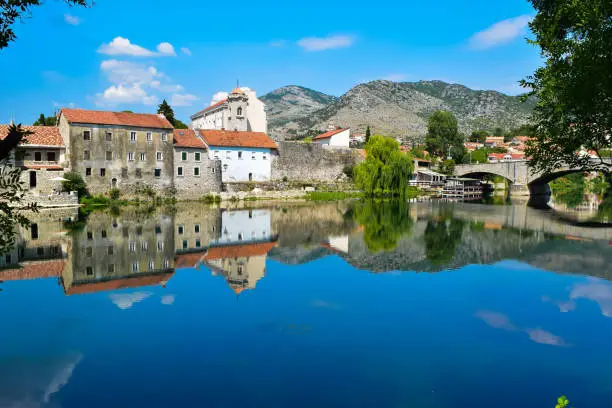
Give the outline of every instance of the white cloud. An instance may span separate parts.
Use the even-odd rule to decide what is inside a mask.
[[[162,296],[161,301],[162,304],[165,305],[171,305],[173,304],[175,300],[175,296],[173,295],[164,295],[166,296]]]
[[[146,105],[153,105],[157,103],[158,99],[156,95],[150,95],[138,84],[133,84],[131,85],[119,85],[117,86],[113,85],[108,88],[102,93],[97,94],[95,102],[97,106],[115,106],[124,103],[135,103]]]
[[[116,294],[112,294],[108,296],[114,304],[118,307],[123,310],[129,309],[135,304],[144,300],[153,294],[149,292],[133,292],[135,293]]]
[[[272,41],[268,44],[272,47],[278,47],[276,48],[284,47],[286,44],[287,43],[286,40],[276,40]]]
[[[297,44],[305,50],[310,52],[349,47],[354,44],[354,38],[350,36],[346,35],[335,35],[337,36],[319,37],[308,37],[300,39]]]
[[[157,47],[157,53],[135,44],[132,44],[129,39],[118,36],[114,38],[109,44],[102,44],[99,48],[97,52],[108,55],[126,55],[138,57],[174,56],[176,55],[174,48],[170,43],[164,42],[160,43]]]
[[[100,66],[101,71],[105,74],[110,82],[114,84],[131,84],[135,83],[144,84],[149,84],[156,79],[165,76],[152,66],[148,66],[127,61],[113,60],[103,60]]]
[[[76,26],[80,24],[81,23],[81,19],[77,17],[67,13],[65,14],[64,15],[64,21],[69,24],[72,25]]]
[[[170,43],[166,42],[161,42],[157,47],[158,53],[162,55],[169,56],[176,56],[176,53],[173,46]]]
[[[180,49],[182,53],[188,56],[192,56],[192,53],[190,49],[186,47],[183,47]]]
[[[68,107],[69,108],[73,108],[75,107],[75,103],[73,102],[65,103],[61,103],[56,101],[52,101],[52,103],[53,107],[58,108]]]
[[[496,23],[484,30],[476,33],[469,40],[470,47],[474,49],[487,49],[508,43],[526,33],[528,24],[532,18],[530,15],[522,15],[517,17],[504,20]]]
[[[170,100],[170,104],[173,106],[191,106],[193,102],[198,100],[198,99],[195,95],[189,94],[173,94]]]
[[[161,91],[170,93],[175,92],[179,92],[183,90],[183,86],[176,84],[164,84],[162,83],[158,80],[154,80],[150,82],[150,87]]]
[[[405,74],[397,73],[391,73],[393,74],[389,74],[381,79],[394,82],[400,82],[404,81],[409,77]]]
[[[228,92],[220,91],[213,95],[210,105],[214,105],[214,104],[224,100],[227,99],[228,95]]]

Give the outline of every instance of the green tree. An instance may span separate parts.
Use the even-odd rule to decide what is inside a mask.
[[[376,135],[371,137],[365,148],[367,154],[365,160],[355,167],[354,174],[355,184],[368,196],[396,195],[403,196],[409,191],[408,182],[414,169],[414,165],[410,156],[400,151],[398,142],[392,138]]]
[[[487,131],[483,130],[476,130],[471,133],[469,140],[470,142],[483,143],[485,142],[486,138],[489,134]]]
[[[425,140],[426,148],[432,155],[443,156],[448,155],[448,148],[463,149],[464,136],[459,133],[457,120],[451,112],[439,110],[433,113],[428,120],[428,131]]]
[[[159,114],[163,114],[170,123],[174,126],[175,119],[174,112],[172,108],[164,98],[162,102],[158,107],[157,113]]]
[[[31,7],[38,6],[42,3],[41,0],[0,0],[0,50],[7,47],[9,43],[15,40],[16,36],[12,27],[14,23],[30,15]],[[72,6],[87,6],[87,0],[63,0],[68,4]]]
[[[398,241],[403,237],[408,236],[412,229],[413,223],[406,200],[375,201],[369,200],[364,200],[355,206],[353,214],[355,221],[364,226],[364,241],[367,247],[370,252],[389,251],[393,251],[397,246]]]
[[[57,121],[55,116],[50,116],[46,117],[42,112],[39,117],[33,124],[33,126],[55,126]]]
[[[370,126],[368,125],[366,129],[365,138],[365,143],[367,143],[369,141],[371,134]]]
[[[471,159],[472,163],[487,163],[488,159],[489,149],[484,148],[480,148],[473,151],[471,155]]]
[[[451,262],[455,255],[456,249],[462,239],[462,235],[465,224],[465,221],[453,218],[451,214],[443,213],[428,222],[424,234],[427,259],[434,265],[446,265]]]
[[[520,83],[531,91],[526,97],[535,96],[538,100],[532,117],[537,129],[535,140],[527,150],[527,154],[532,157],[530,164],[535,170],[549,172],[566,165],[589,170],[610,170],[612,165],[602,160],[593,162],[588,158],[575,155],[582,145],[589,150],[601,151],[612,147],[612,109],[610,109],[612,98],[612,8],[610,0],[530,0],[537,13],[529,25],[535,38],[529,41],[539,47],[545,64]]]
[[[575,208],[583,202],[585,191],[586,193],[586,183],[584,174],[580,173],[574,173],[557,179],[550,182],[549,184],[551,188],[553,197],[557,202],[562,203],[571,208]]]
[[[496,127],[493,132],[493,135],[496,136],[502,136],[504,135],[504,131],[503,128],[499,127]]]
[[[178,119],[175,119],[173,124],[174,128],[179,129],[187,129],[188,127],[185,123]]]
[[[449,161],[448,159],[441,162],[438,169],[440,173],[448,175],[450,175],[454,174],[455,168],[455,161],[451,159]]]
[[[566,408],[568,407],[570,402],[569,401],[566,396],[562,396],[558,398],[555,408]]]
[[[69,172],[64,174],[64,178],[68,180],[62,182],[62,189],[67,192],[76,191],[78,194],[79,199],[90,196],[85,182],[79,173],[73,172]]]

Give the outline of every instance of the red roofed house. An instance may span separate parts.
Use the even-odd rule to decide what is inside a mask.
[[[17,167],[22,168],[21,181],[29,190],[29,196],[37,197],[36,201],[43,205],[51,203],[55,204],[60,200],[49,200],[50,197],[60,198],[58,193],[61,189],[61,179],[68,166],[66,158],[66,147],[58,128],[53,126],[23,126],[25,130],[31,131],[11,153],[10,163]],[[0,125],[0,140],[8,136],[9,125]],[[66,204],[72,203],[68,194],[61,196],[66,199]]]
[[[248,88],[240,88],[236,87],[229,95],[225,93],[221,93],[222,99],[197,113],[191,116],[192,124],[192,129],[223,130],[221,129],[250,131],[267,133],[267,119],[265,110],[265,106],[256,96],[256,92]]]
[[[490,137],[486,137],[484,145],[487,147],[501,147],[504,143],[504,137],[502,136],[488,136]]]
[[[341,128],[337,128],[334,126],[329,126],[328,131],[315,137],[313,141],[326,147],[345,148],[349,148],[350,134],[351,136],[350,128],[343,129]]]
[[[91,193],[104,193],[115,187],[129,193],[139,186],[149,186],[159,192],[169,191],[173,186],[173,126],[163,115],[72,109],[63,108],[60,112],[58,119],[58,127],[64,143],[67,147],[67,159],[72,170],[82,175]]]
[[[212,192],[217,192],[221,191],[222,177],[222,170],[220,160],[210,159],[208,153],[208,147],[199,132],[191,129],[175,129],[173,133],[175,170],[174,175],[174,184],[177,194],[184,199],[197,199]]]

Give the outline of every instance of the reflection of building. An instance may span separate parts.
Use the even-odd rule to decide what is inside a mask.
[[[193,205],[193,203],[178,203],[175,218],[174,246],[177,256],[185,253],[201,251],[208,246],[210,242],[218,240],[221,235],[221,220],[220,211],[212,209],[206,206],[198,205]]]
[[[66,295],[77,294],[134,287],[164,284],[174,275],[174,222],[172,216],[162,214],[147,216],[143,219],[139,219],[138,214],[126,214],[122,217],[117,217],[104,213],[93,213],[89,217],[83,231],[73,231],[73,246],[72,269],[62,274],[62,282]]]
[[[348,254],[349,250],[349,235],[344,235],[340,236],[329,236],[326,243],[325,242],[320,245],[332,251],[336,252],[340,252]]]

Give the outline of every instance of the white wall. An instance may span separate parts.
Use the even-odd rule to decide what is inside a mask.
[[[247,112],[248,128],[246,128],[250,131],[267,133],[267,116],[265,110],[265,104],[256,97],[256,92],[252,90],[246,91],[248,98]]]
[[[221,159],[222,177],[222,182],[244,182],[249,181],[249,173],[252,173],[252,181],[269,181],[271,177],[271,149],[257,148],[246,148],[224,147],[210,146],[208,155],[210,159]],[[238,158],[239,152],[242,152],[242,158]]]
[[[217,242],[220,244],[229,244],[269,241],[271,236],[271,214],[269,209],[254,209],[252,210],[223,211],[221,217],[221,235]]]
[[[227,106],[226,106],[222,108],[220,107],[216,108],[209,112],[207,112],[203,115],[192,121],[192,129],[220,130],[227,127],[227,116],[228,110]]]
[[[350,129],[347,129],[337,134],[336,134],[329,138],[314,140],[316,142],[322,145],[332,147],[336,147],[349,148],[350,134]]]

